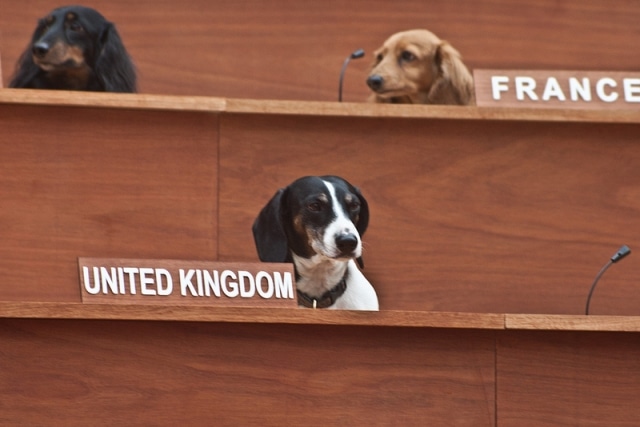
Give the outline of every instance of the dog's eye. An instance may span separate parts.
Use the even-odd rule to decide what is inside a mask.
[[[360,207],[360,202],[356,200],[353,200],[347,204],[348,209],[352,212],[357,211]]]
[[[316,201],[316,202],[309,203],[309,204],[307,207],[308,210],[312,212],[320,212],[322,209],[322,205],[320,202]]]
[[[84,31],[84,28],[82,26],[82,25],[75,21],[71,22],[70,22],[68,26],[69,29],[75,32],[80,32]]]
[[[382,61],[383,59],[383,55],[384,54],[380,53],[376,55],[376,60],[378,63]]]
[[[403,61],[408,62],[414,61],[414,60],[418,58],[411,52],[406,50],[402,52],[401,51],[401,56],[400,56]]]

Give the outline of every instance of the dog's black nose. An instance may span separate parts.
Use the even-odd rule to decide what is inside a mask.
[[[50,48],[49,44],[41,41],[42,42],[38,42],[33,45],[32,50],[33,54],[40,58],[44,57],[48,52]]]
[[[376,74],[368,77],[367,81],[367,85],[373,90],[378,90],[382,87],[384,80],[382,76]]]
[[[336,240],[336,245],[342,254],[349,254],[353,252],[356,248],[358,244],[358,238],[354,234],[348,233],[350,234],[342,234],[336,237],[335,242]]]

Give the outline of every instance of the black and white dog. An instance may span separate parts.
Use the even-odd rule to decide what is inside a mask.
[[[359,190],[340,177],[334,176],[309,176],[300,178],[285,188],[279,190],[262,210],[253,225],[254,238],[259,257],[264,262],[294,262],[298,295],[298,304],[306,307],[363,310],[378,310],[378,300],[375,290],[356,266],[355,259],[362,265],[362,236],[367,228],[369,217],[368,204]]]

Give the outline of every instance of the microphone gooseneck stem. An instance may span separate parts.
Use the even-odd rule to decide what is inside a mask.
[[[618,262],[627,256],[632,252],[627,245],[623,245],[610,259],[603,267],[600,271],[595,278],[588,295],[586,303],[585,311],[585,315],[589,315],[590,302],[594,291],[597,284],[599,280],[608,268],[613,264]]]
[[[352,59],[356,59],[360,58],[364,56],[364,49],[358,49],[351,54],[344,60],[342,68],[340,73],[339,84],[339,88],[338,101],[342,103],[342,95],[343,89],[342,91],[343,85],[344,75],[348,65]]]
[[[351,57],[350,56],[345,59],[345,60],[342,67],[340,75],[339,86],[339,92],[338,101],[342,103],[342,91],[344,75],[347,67],[350,61]]]
[[[585,315],[589,315],[590,302],[596,286],[599,280],[607,269],[613,264],[613,261],[609,260],[602,268],[595,278],[590,289],[587,300],[585,310]]]

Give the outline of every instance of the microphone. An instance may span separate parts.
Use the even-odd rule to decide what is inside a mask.
[[[597,274],[589,292],[586,304],[585,311],[585,315],[589,315],[589,308],[592,295],[599,280],[607,269],[613,264],[619,261],[631,253],[631,250],[624,244],[610,259],[603,267],[598,274]]]
[[[365,55],[364,49],[358,49],[349,55],[345,60],[342,67],[340,75],[339,84],[339,92],[338,101],[342,103],[342,91],[344,75],[347,67],[349,63],[352,59],[356,59],[361,58]]]

